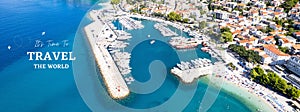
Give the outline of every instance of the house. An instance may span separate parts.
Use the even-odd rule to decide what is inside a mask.
[[[265,45],[263,46],[264,48],[265,53],[271,57],[272,59],[272,64],[284,64],[284,63],[288,58],[289,60],[290,55],[284,53],[279,50],[276,46],[277,45],[272,44],[270,45]]]
[[[217,10],[216,12],[215,10],[216,19],[220,19],[225,20],[223,19],[228,19],[229,14],[228,13],[228,12]]]
[[[259,12],[256,10],[250,10],[249,15],[250,16],[259,16]]]
[[[235,10],[231,12],[233,13],[232,14],[234,18],[239,16],[239,14],[240,12]]]
[[[294,22],[293,26],[297,29],[300,29],[300,22]]]
[[[300,32],[294,32],[293,35],[296,39],[300,39]]]
[[[292,45],[291,49],[291,53],[294,54],[300,54],[300,44],[295,44],[297,45]]]
[[[272,58],[268,55],[264,53],[264,54],[259,55],[261,56],[261,62],[264,64],[268,64],[272,63]]]
[[[230,8],[233,9],[237,6],[237,3],[235,2],[227,2],[225,6]]]
[[[275,30],[282,30],[282,26],[275,24],[270,24],[270,28],[271,28]]]
[[[291,48],[292,44],[289,42],[287,38],[280,38],[279,40],[278,38],[279,44],[277,45],[284,47],[286,47]]]
[[[237,3],[237,8],[239,9],[243,9],[247,6],[243,3],[239,3],[238,5]]]
[[[268,6],[267,9],[269,11],[274,11],[275,7],[273,6]]]
[[[297,39],[295,39],[295,38],[290,36],[286,36],[286,39],[293,44],[296,44],[297,43]]]
[[[260,2],[255,5],[259,8],[266,8],[266,4],[262,2]]]
[[[237,0],[238,3],[241,3],[246,4],[250,2],[250,0]]]
[[[277,8],[273,11],[278,12],[283,12],[284,10],[284,8],[276,7]]]
[[[265,44],[275,44],[276,42],[274,38],[274,36],[267,36],[266,38],[262,39],[262,43]]]

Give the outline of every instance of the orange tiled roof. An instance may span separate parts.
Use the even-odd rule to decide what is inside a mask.
[[[254,40],[247,39],[243,39],[245,40],[240,40],[239,43],[249,43],[253,41]]]
[[[241,30],[234,30],[236,31],[232,32],[233,36],[235,34],[240,34],[241,32]]]
[[[292,45],[292,47],[296,49],[300,49],[300,44],[295,44],[297,45]]]
[[[240,3],[236,5],[240,6],[244,6],[246,5],[242,3]]]
[[[289,55],[282,52],[278,49],[274,46],[276,45],[270,44],[272,45],[264,45],[264,48],[267,49],[275,54],[279,56],[289,56]]]
[[[269,32],[269,34],[274,35],[277,33],[275,32]]]
[[[289,40],[285,38],[282,38],[282,39],[284,43],[289,43]]]
[[[269,41],[275,38],[273,37],[275,36],[268,36],[262,40]]]
[[[280,15],[282,13],[280,12],[274,12],[274,15]]]
[[[285,37],[285,35],[281,34],[277,34],[278,37]]]
[[[263,51],[259,48],[252,48],[251,50],[259,52]]]
[[[293,32],[297,35],[300,35],[300,32]]]
[[[267,58],[270,57],[266,54],[262,55],[263,58]]]

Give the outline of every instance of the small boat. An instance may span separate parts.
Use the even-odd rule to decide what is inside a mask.
[[[47,32],[42,32],[42,36],[44,36],[46,33]]]
[[[155,40],[151,40],[150,43],[150,44],[154,44],[155,42]]]
[[[10,44],[8,47],[8,50],[12,49],[11,48]]]
[[[146,36],[149,38],[152,36],[150,35]]]
[[[209,48],[207,47],[202,47],[201,50],[205,52],[209,52]]]

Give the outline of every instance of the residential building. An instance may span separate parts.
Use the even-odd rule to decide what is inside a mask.
[[[294,44],[296,45],[292,45],[291,49],[291,53],[294,54],[300,54],[300,44]]]

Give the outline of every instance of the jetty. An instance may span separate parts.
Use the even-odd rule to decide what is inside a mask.
[[[118,18],[120,23],[123,25],[121,26],[124,26],[127,30],[140,29],[144,28],[144,27],[141,22],[142,21],[138,21],[126,16]]]
[[[118,37],[108,24],[101,19],[99,15],[100,15],[101,11],[95,10],[94,10],[89,13],[91,18],[92,18],[93,22],[86,26],[84,29],[87,39],[90,45],[94,55],[97,64],[100,70],[101,74],[101,75],[106,86],[108,92],[110,96],[114,99],[122,99],[129,95],[130,91],[123,78],[116,64],[108,50],[108,47],[111,43],[111,41],[116,40]]]
[[[177,49],[188,49],[197,47],[200,43],[201,44],[202,41],[195,38],[187,38],[183,37],[179,36],[181,37],[172,37],[169,42],[169,44],[173,47]]]
[[[182,62],[178,63],[176,67],[174,67],[171,69],[171,73],[179,78],[182,82],[187,83],[191,83],[196,79],[202,76],[208,75],[213,73],[212,66],[213,65],[211,61],[207,59],[203,58],[197,58],[199,59],[191,60],[191,62]]]
[[[155,29],[159,30],[164,37],[177,36],[177,33],[173,32],[173,31],[166,27],[168,25],[160,23],[156,23],[154,26]]]

